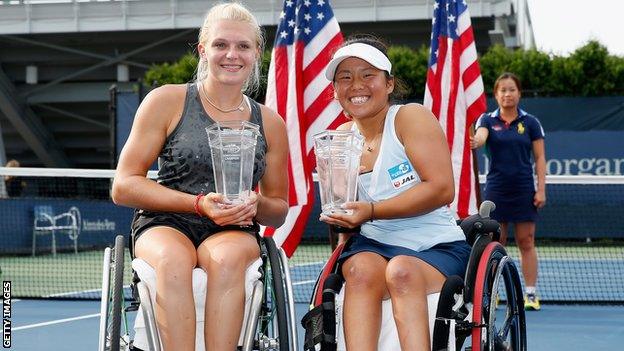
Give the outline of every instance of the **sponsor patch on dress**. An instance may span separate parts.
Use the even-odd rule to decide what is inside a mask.
[[[392,185],[395,189],[398,189],[414,181],[415,181],[416,177],[414,172],[411,166],[408,161],[406,161],[387,170],[388,171]]]

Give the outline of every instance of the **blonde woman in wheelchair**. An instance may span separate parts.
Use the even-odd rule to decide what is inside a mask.
[[[343,323],[347,350],[376,350],[379,342],[382,314],[382,301],[390,298],[401,350],[430,350],[429,316],[427,295],[439,292],[447,276],[464,274],[470,253],[470,248],[461,229],[446,206],[454,198],[454,187],[449,150],[441,128],[432,113],[418,104],[394,105],[390,102],[395,86],[392,68],[383,44],[372,38],[356,38],[347,42],[334,55],[326,70],[326,77],[333,82],[336,98],[352,121],[342,125],[339,129],[353,130],[365,137],[357,201],[344,206],[354,211],[351,215],[343,214],[322,215],[321,220],[329,224],[349,228],[361,227],[360,231],[349,238],[339,260],[346,283],[343,310]],[[341,241],[346,240],[346,234],[341,234]]]
[[[139,107],[129,138],[121,154],[112,191],[114,203],[137,208],[132,226],[135,243],[135,255],[153,267],[156,273],[156,321],[164,350],[195,350],[196,319],[192,283],[192,271],[197,265],[206,271],[208,279],[205,306],[205,344],[208,350],[235,350],[243,323],[245,272],[248,266],[259,258],[258,230],[260,224],[277,227],[283,223],[288,210],[287,199],[288,183],[283,180],[286,169],[288,148],[285,125],[276,113],[247,97],[244,93],[258,87],[260,63],[264,37],[256,18],[239,3],[218,4],[210,9],[200,30],[198,47],[199,63],[196,82],[187,84],[165,85],[150,92]],[[259,193],[252,192],[248,200],[238,206],[227,203],[221,194],[215,193],[211,156],[205,129],[215,121],[245,120],[259,125],[261,134],[257,143],[252,188],[259,186]],[[159,163],[158,179],[154,181],[146,178],[147,171],[157,158]]]

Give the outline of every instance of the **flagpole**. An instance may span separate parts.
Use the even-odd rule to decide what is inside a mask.
[[[473,160],[473,171],[475,178],[475,192],[477,208],[479,208],[482,201],[481,196],[479,177],[478,155],[477,154],[476,149],[472,149],[471,151]],[[474,136],[475,132],[474,128],[474,124],[473,123],[470,127],[470,131],[469,132],[471,136]]]

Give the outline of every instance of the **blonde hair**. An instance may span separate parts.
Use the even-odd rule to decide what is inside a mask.
[[[261,27],[256,19],[248,9],[238,2],[231,3],[223,3],[213,6],[208,12],[200,29],[198,42],[205,45],[210,35],[211,30],[215,24],[220,20],[226,20],[237,21],[249,24],[256,34],[256,44],[260,52],[251,73],[243,85],[242,91],[252,94],[257,91],[260,85],[260,68],[265,38]],[[197,69],[196,79],[198,82],[204,80],[208,75],[209,68],[207,60],[199,56],[199,61]]]

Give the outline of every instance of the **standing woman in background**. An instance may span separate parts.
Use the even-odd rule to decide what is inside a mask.
[[[537,118],[520,109],[521,85],[519,80],[513,73],[502,73],[495,82],[493,92],[499,108],[492,112],[483,114],[476,123],[476,133],[471,139],[471,148],[478,148],[485,144],[490,158],[490,164],[485,189],[485,199],[493,201],[497,206],[490,216],[501,223],[502,230],[500,240],[502,244],[506,243],[509,222],[514,223],[515,240],[520,251],[523,274],[526,288],[525,309],[540,310],[540,304],[536,292],[538,262],[534,239],[535,233],[535,222],[538,216],[537,210],[546,204],[545,185],[546,166],[543,128]],[[531,154],[535,163],[535,172],[537,176],[537,187],[534,181]]]
[[[204,339],[207,350],[236,350],[243,322],[245,271],[260,255],[258,240],[259,224],[278,227],[283,223],[288,210],[287,197],[288,185],[283,176],[286,172],[288,148],[285,124],[276,113],[252,100],[242,93],[258,86],[259,67],[263,43],[263,34],[257,20],[248,10],[238,3],[223,3],[214,6],[208,13],[200,30],[198,47],[199,61],[196,83],[161,86],[148,94],[137,111],[129,138],[122,151],[112,190],[114,203],[136,208],[132,229],[135,240],[135,255],[148,263],[156,271],[156,318],[164,350],[195,350],[196,326],[195,304],[192,288],[192,271],[197,265],[207,272]],[[230,204],[215,189],[211,153],[205,128],[218,121],[247,120],[260,126],[254,165],[252,190],[259,186],[259,193],[252,192],[244,203],[237,205]],[[155,181],[145,178],[149,167],[157,158],[159,162],[158,177]]]

